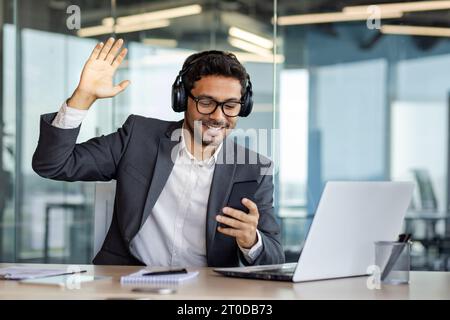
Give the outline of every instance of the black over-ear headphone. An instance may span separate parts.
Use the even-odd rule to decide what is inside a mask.
[[[172,107],[175,112],[185,112],[187,108],[187,102],[188,94],[184,85],[183,81],[183,77],[195,64],[208,55],[226,55],[225,52],[215,50],[211,50],[202,53],[195,59],[183,68],[179,73],[172,87]],[[247,74],[247,83],[246,87],[245,92],[241,99],[242,103],[242,108],[239,114],[240,117],[247,117],[251,113],[253,106],[253,100],[252,98],[253,94],[251,81],[249,76]],[[233,56],[234,60],[236,58]]]

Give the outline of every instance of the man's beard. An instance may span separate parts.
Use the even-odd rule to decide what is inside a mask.
[[[226,130],[230,129],[230,124],[224,121],[208,120],[198,120],[194,121],[194,139],[196,143],[200,144],[205,147],[210,146],[217,146],[222,142],[226,135]]]

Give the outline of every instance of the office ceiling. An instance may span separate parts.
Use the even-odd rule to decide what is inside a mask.
[[[415,0],[304,0],[302,1],[278,0],[278,13],[280,16],[285,15],[299,14],[318,13],[342,11],[343,8],[349,6],[396,3],[417,1]],[[421,12],[408,13],[398,20],[404,23],[415,23],[423,25],[438,26],[450,26],[450,10],[435,10],[437,11]]]
[[[116,15],[128,15],[143,12],[171,8],[179,6],[198,3],[202,5],[204,12],[219,11],[245,15],[261,23],[269,25],[274,12],[273,1],[263,0],[202,0],[198,1],[174,0],[165,1],[159,0],[77,0],[73,1],[65,0],[49,0],[43,1],[21,0],[20,5],[24,8],[23,13],[26,17],[25,21],[32,21],[37,25],[51,24],[51,21],[59,21],[65,17],[63,13],[70,4],[76,4],[80,6],[83,14],[84,23],[89,24],[103,17],[111,15],[111,3],[116,3],[117,8]],[[277,0],[277,10],[279,16],[288,15],[341,11],[345,6],[377,4],[397,2],[412,2],[401,0],[288,0]],[[438,10],[436,11],[408,13],[401,20],[430,25],[450,26],[450,10]],[[5,1],[12,8],[12,1]],[[45,21],[46,15],[50,18]],[[203,27],[201,31],[206,32]]]
[[[263,0],[202,0],[198,1],[180,0],[98,0],[94,1],[88,0],[71,1],[67,0],[48,0],[44,1],[20,0],[22,8],[21,12],[22,26],[27,27],[62,33],[72,33],[65,27],[66,9],[70,4],[77,4],[82,9],[82,27],[99,25],[105,17],[109,17],[115,12],[116,16],[125,16],[200,3],[202,7],[202,14],[173,19],[169,28],[154,29],[142,32],[131,32],[126,35],[127,39],[134,40],[139,40],[144,37],[180,39],[186,45],[190,43],[210,43],[212,38],[217,45],[221,41],[226,42],[229,27],[234,25],[266,37],[272,37],[273,31],[272,19],[274,14],[273,1]],[[392,1],[380,0],[278,0],[277,5],[278,16],[342,11],[345,6],[379,4],[397,2],[412,2],[398,0]],[[438,10],[434,11],[405,13],[402,18],[389,20],[389,23],[441,27],[450,27],[450,10]],[[317,28],[332,29],[338,22],[324,25],[317,25]],[[356,22],[339,22],[351,24]],[[111,5],[115,3],[115,11]]]

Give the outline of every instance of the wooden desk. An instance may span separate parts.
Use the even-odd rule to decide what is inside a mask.
[[[200,268],[200,274],[196,279],[179,286],[176,294],[170,295],[144,294],[131,292],[132,287],[122,286],[119,281],[121,275],[127,274],[137,271],[140,267],[118,266],[81,266],[88,270],[87,275],[110,276],[111,279],[87,283],[82,283],[80,289],[68,289],[50,286],[34,285],[27,285],[12,281],[0,281],[0,299],[118,299],[122,298],[137,299],[242,299],[250,300],[255,299],[450,299],[450,272],[411,272],[411,280],[409,285],[392,286],[385,285],[379,290],[369,290],[366,285],[367,278],[363,277],[301,283],[296,283],[241,279],[224,277],[215,273],[209,268]],[[12,264],[0,264],[0,268],[10,266]],[[28,265],[39,267],[49,267],[50,265]],[[63,265],[51,265],[60,268]]]

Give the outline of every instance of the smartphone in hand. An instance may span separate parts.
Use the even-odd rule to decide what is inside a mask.
[[[231,193],[226,206],[235,209],[248,213],[249,211],[242,203],[242,198],[246,198],[254,202],[254,196],[258,187],[258,184],[256,180],[251,181],[237,182],[233,184]],[[229,226],[222,224],[219,225],[225,228]]]

